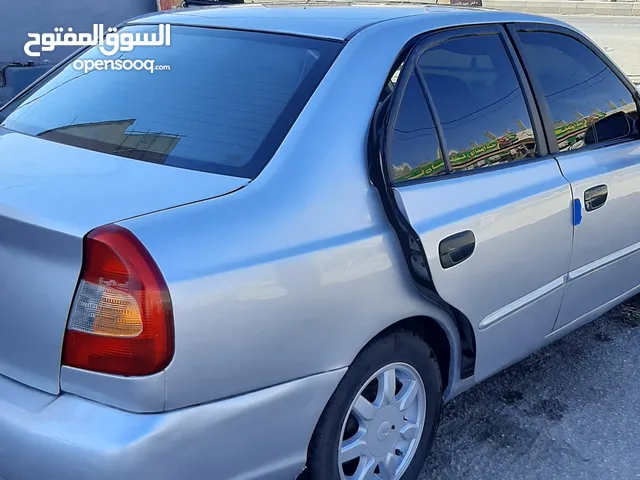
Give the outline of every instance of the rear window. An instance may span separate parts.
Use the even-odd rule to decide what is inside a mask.
[[[254,178],[268,162],[340,50],[341,43],[293,36],[193,27],[171,26],[171,46],[143,46],[111,56],[104,56],[97,47],[92,47],[73,59],[52,76],[0,110],[1,127],[57,142],[138,160],[159,163],[176,167],[248,178]],[[146,70],[75,70],[75,60],[119,60],[153,60],[156,66],[167,65],[170,70],[157,70],[152,73]],[[140,25],[122,28],[121,33],[158,32],[158,26]]]

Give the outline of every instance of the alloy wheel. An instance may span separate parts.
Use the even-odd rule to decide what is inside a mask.
[[[338,466],[341,480],[398,480],[410,465],[420,442],[427,409],[425,388],[421,377],[413,367],[405,363],[393,363],[380,369],[368,379],[353,400],[342,426],[338,455]]]

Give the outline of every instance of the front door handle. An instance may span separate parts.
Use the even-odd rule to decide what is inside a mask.
[[[443,268],[446,269],[458,264],[469,258],[474,253],[476,239],[472,231],[468,230],[450,236],[442,240],[439,245],[439,249],[440,261]]]
[[[607,200],[608,194],[608,189],[607,185],[599,185],[593,187],[586,190],[584,194],[585,210],[588,212],[595,210],[603,206]]]

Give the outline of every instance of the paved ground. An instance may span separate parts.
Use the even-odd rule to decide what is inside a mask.
[[[585,33],[603,48],[606,52],[628,75],[637,75],[640,82],[640,17],[629,17],[587,16],[559,16],[554,17],[571,24]]]
[[[445,407],[439,434],[421,479],[507,480],[522,479],[625,479],[640,478],[640,383],[638,375],[640,368],[640,300],[639,296],[538,353],[458,397]],[[640,18],[588,16],[564,16],[560,18],[578,27],[603,47],[627,73],[640,75]]]
[[[640,384],[637,373],[640,366],[640,298],[636,297],[603,317],[456,398],[446,406],[434,448],[421,479],[509,480],[518,479],[623,479],[640,478]]]

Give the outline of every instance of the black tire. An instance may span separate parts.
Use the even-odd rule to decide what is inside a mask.
[[[427,407],[424,427],[418,448],[408,468],[402,476],[402,480],[413,480],[417,479],[431,448],[436,433],[439,420],[442,400],[442,385],[439,367],[434,354],[428,344],[415,334],[409,331],[397,331],[385,337],[375,339],[360,352],[339,384],[324,410],[313,434],[308,453],[307,476],[308,480],[340,480],[340,474],[338,470],[338,451],[342,427],[352,402],[366,381],[381,368],[396,362],[401,362],[411,365],[421,377],[425,387]]]

